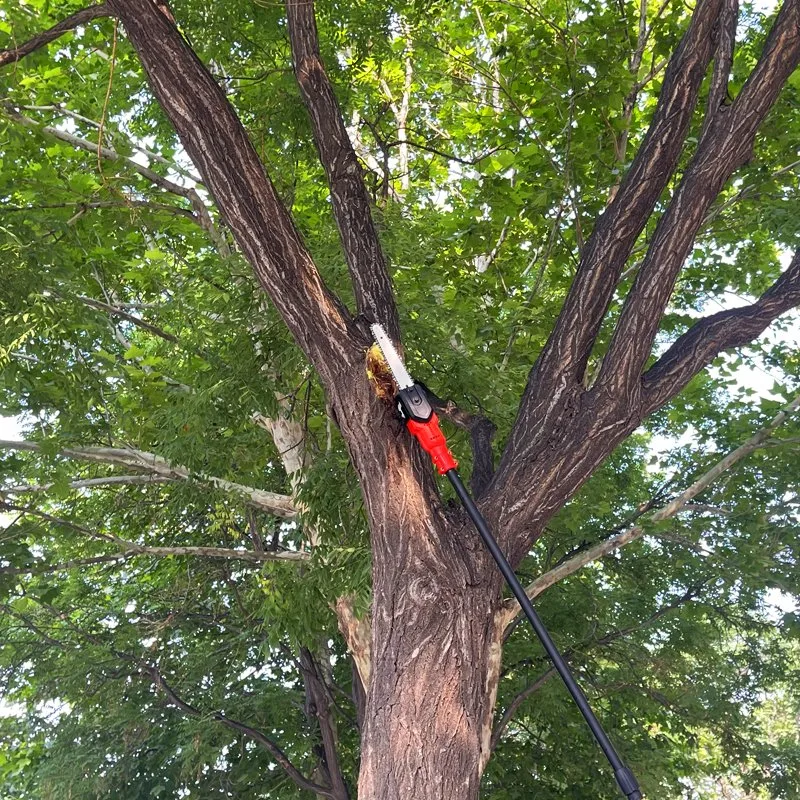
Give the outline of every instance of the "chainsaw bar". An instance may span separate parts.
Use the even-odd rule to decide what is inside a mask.
[[[400,390],[407,389],[414,385],[414,382],[407,370],[394,345],[388,335],[380,324],[376,323],[371,325],[371,330],[378,346]]]

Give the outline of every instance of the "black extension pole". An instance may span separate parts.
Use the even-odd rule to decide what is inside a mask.
[[[591,731],[612,767],[619,786],[629,800],[642,800],[642,794],[634,775],[622,761],[589,705],[587,700],[531,603],[457,472],[457,463],[449,449],[428,396],[426,387],[412,379],[395,348],[382,326],[376,323],[371,326],[375,340],[398,387],[395,402],[398,414],[424,451],[428,453],[439,474],[447,476],[487,547],[570,693],[587,722]]]
[[[611,765],[620,788],[629,800],[641,800],[642,794],[637,781],[630,769],[624,764],[591,708],[585,695],[575,680],[569,668],[534,608],[491,532],[486,522],[460,478],[456,469],[452,468],[445,473],[495,561],[548,655],[585,719],[594,737]]]

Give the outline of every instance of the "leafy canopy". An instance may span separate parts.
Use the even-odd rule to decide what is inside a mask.
[[[317,381],[250,273],[147,87],[136,57],[112,19],[89,23],[1,73],[0,282],[0,414],[22,417],[25,436],[38,451],[0,451],[7,519],[0,540],[0,676],[9,714],[0,718],[0,793],[5,797],[302,797],[267,751],[214,720],[216,710],[270,736],[306,775],[318,768],[315,726],[305,712],[298,649],[322,651],[335,693],[342,766],[352,781],[359,751],[349,661],[330,605],[351,594],[360,614],[368,608],[370,553],[361,495]],[[650,32],[638,62],[638,2],[364,3],[329,0],[316,7],[324,58],[365,169],[404,321],[409,367],[439,393],[496,422],[498,450],[509,431],[530,366],[558,314],[584,242],[640,143],[654,107],[664,66],[688,21],[684,4],[644,3]],[[703,506],[663,524],[630,548],[572,576],[541,597],[539,607],[651,796],[717,797],[722,784],[744,797],[798,798],[800,742],[790,721],[798,712],[798,617],[770,606],[772,588],[797,597],[796,422],[780,434],[795,442],[762,449],[701,497]],[[531,579],[586,543],[610,535],[648,503],[657,505],[763,424],[797,391],[796,318],[775,326],[776,333],[721,359],[615,452],[551,526],[519,571]],[[350,289],[322,172],[293,76],[281,4],[179,0],[172,9],[185,35],[227,92],[330,286],[346,298]],[[721,195],[681,276],[657,345],[665,348],[702,310],[757,296],[780,274],[782,254],[800,246],[797,188],[799,75],[794,75],[760,133],[754,156]],[[484,778],[487,799],[616,796],[593,745],[534,641],[520,625],[506,645],[498,718],[524,688],[537,685],[505,729]],[[295,489],[280,450],[253,416],[288,416],[300,423],[308,466],[297,498],[302,517],[283,521],[207,477],[288,495]],[[70,483],[139,471],[63,456],[64,449],[100,446],[152,452],[189,473],[172,481],[76,487]],[[121,551],[111,536],[153,547],[271,548],[283,554],[317,543],[304,564],[174,555],[97,560]],[[81,7],[65,0],[28,0],[0,10],[0,46],[11,47]],[[755,63],[770,19],[744,5],[731,80],[734,91]],[[153,664],[198,716],[169,705],[141,664]],[[746,365],[769,374],[769,394],[755,394],[740,382]],[[629,281],[664,205],[658,207],[630,261]],[[468,439],[453,430],[458,458],[469,468]],[[610,335],[617,303],[597,346],[598,361]],[[700,108],[684,158],[688,159],[702,123]],[[653,451],[653,439],[681,444]]]

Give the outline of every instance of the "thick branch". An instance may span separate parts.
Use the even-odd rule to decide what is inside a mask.
[[[700,320],[678,339],[644,375],[642,381],[642,401],[644,414],[649,414],[680,392],[692,378],[722,351],[741,346],[755,339],[780,315],[800,305],[800,250],[798,250],[788,268],[775,283],[754,304],[721,312]]]
[[[251,505],[281,518],[293,518],[297,513],[290,497],[263,490],[250,487],[224,479],[192,472],[185,467],[172,464],[156,454],[132,449],[101,447],[64,448],[57,454],[62,457],[84,461],[107,464],[142,470],[167,480],[195,480],[209,484],[225,492],[243,497]],[[41,445],[35,442],[21,441],[0,441],[0,450],[11,450],[37,452],[43,451]]]
[[[372,216],[369,198],[359,163],[348,135],[336,97],[322,62],[315,19],[313,0],[286,0],[286,9],[295,73],[311,122],[315,141],[329,184],[333,209],[354,288],[358,312],[385,325],[393,338],[399,340],[399,325],[391,281]]]
[[[678,496],[646,518],[645,522],[630,527],[618,535],[605,540],[582,552],[539,577],[526,588],[527,595],[532,600],[549,588],[585,566],[638,539],[645,533],[648,524],[661,522],[674,516],[686,508],[692,500],[704,491],[722,475],[747,456],[767,443],[774,431],[800,408],[800,394],[765,426],[709,469]],[[510,624],[520,611],[518,603],[508,599],[502,612],[504,626]]]
[[[717,49],[714,58],[714,67],[709,90],[707,109],[703,127],[703,134],[713,122],[727,100],[728,94],[728,80],[732,68],[739,8],[739,0],[725,0],[720,19]]]
[[[68,17],[47,30],[39,34],[16,48],[0,51],[0,67],[18,61],[38,49],[48,44],[68,32],[97,18],[109,16],[111,12],[105,3],[96,5],[85,8]]]
[[[549,339],[532,369],[514,427],[495,479],[498,490],[514,467],[531,459],[542,437],[548,435],[550,417],[562,414],[571,394],[580,392],[586,363],[627,258],[677,163],[699,91],[714,49],[714,33],[722,0],[703,0],[697,4],[688,30],[670,61],[652,122],[630,169],[614,199],[599,219],[583,253],[577,274]],[[525,484],[526,476],[519,476],[519,484]]]
[[[677,277],[711,205],[732,173],[750,158],[757,130],[789,77],[800,62],[800,1],[786,0],[767,39],[760,59],[732,106],[717,115],[707,129],[666,213],[659,221],[641,268],[626,301],[597,382],[597,386],[625,404],[630,404],[630,392],[635,391]]]
[[[331,710],[332,704],[323,674],[319,668],[316,660],[308,648],[303,647],[300,651],[299,666],[304,681],[306,696],[306,712],[309,717],[314,717],[319,725],[319,732],[322,743],[322,759],[332,794],[338,800],[349,800],[349,791],[342,772],[339,756],[335,720]]]
[[[344,306],[325,286],[290,217],[265,172],[243,126],[224,93],[176,29],[175,24],[150,0],[110,0],[109,7],[118,14],[147,74],[151,88],[208,187],[243,252],[290,329],[327,384],[331,384],[338,369],[355,359],[359,337]]]

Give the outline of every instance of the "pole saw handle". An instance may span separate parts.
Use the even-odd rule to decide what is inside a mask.
[[[440,428],[438,418],[431,405],[426,389],[423,384],[417,382],[410,386],[400,389],[396,398],[397,411],[406,424],[408,430],[415,437],[422,448],[431,458],[440,475],[445,475],[448,471],[457,467],[457,463],[449,449],[445,438]]]
[[[445,475],[449,470],[457,468],[458,464],[449,449],[445,438],[440,428],[437,415],[433,412],[427,422],[419,422],[409,418],[406,423],[408,430],[417,440],[423,450],[429,454],[433,463],[440,475]]]

